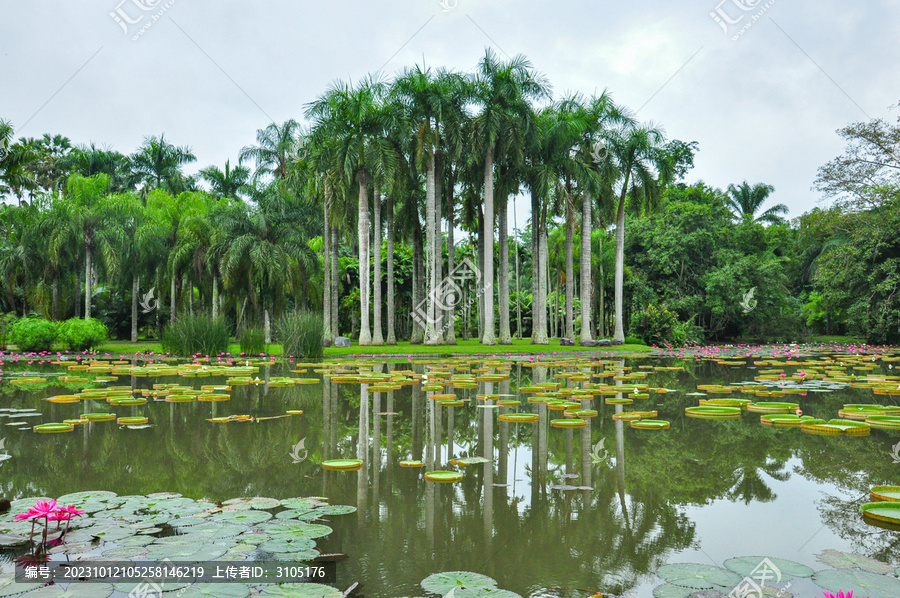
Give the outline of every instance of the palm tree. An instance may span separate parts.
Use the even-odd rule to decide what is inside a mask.
[[[213,165],[199,171],[199,173],[202,179],[210,185],[212,196],[218,199],[225,198],[239,198],[244,194],[250,175],[249,168],[238,166],[232,169],[230,166],[230,161],[226,160],[224,171],[220,170],[217,166]]]
[[[60,194],[68,176],[67,159],[73,148],[70,140],[66,136],[45,134],[40,138],[30,138],[23,140],[23,145],[30,149],[34,157],[27,169],[32,173],[38,188],[48,193]]]
[[[284,179],[288,174],[290,163],[300,148],[303,131],[301,125],[292,118],[279,125],[273,122],[264,129],[257,130],[256,139],[258,145],[246,146],[240,150],[239,163],[243,164],[249,160],[253,160],[256,165],[253,178],[259,178],[264,175],[272,175],[277,179]]]
[[[372,339],[369,318],[369,237],[370,233],[368,187],[377,178],[382,179],[396,167],[397,159],[385,132],[387,119],[384,107],[385,85],[381,80],[367,78],[355,87],[339,81],[331,85],[325,94],[307,106],[306,116],[315,121],[316,125],[311,137],[313,141],[329,148],[330,170],[341,175],[347,182],[355,182],[358,186],[358,231],[361,312],[360,345],[371,345]]]
[[[30,191],[36,188],[38,184],[31,173],[27,169],[28,165],[34,160],[36,156],[33,150],[24,144],[13,142],[14,129],[9,121],[0,120],[0,197],[11,193],[17,196],[20,203],[25,191]]]
[[[495,154],[502,152],[502,158],[508,161],[522,159],[524,152],[524,134],[527,129],[528,116],[531,110],[528,101],[548,96],[550,88],[543,76],[533,71],[530,62],[523,56],[519,55],[507,62],[500,62],[492,50],[488,49],[479,64],[473,79],[473,99],[481,111],[471,120],[471,137],[479,153],[484,156],[484,221],[483,225],[484,257],[483,271],[484,315],[483,344],[495,345],[493,288],[494,280],[493,268],[494,236],[494,166]],[[499,298],[508,304],[509,296]]]
[[[223,253],[221,266],[225,285],[228,290],[245,293],[256,313],[262,312],[265,330],[266,343],[271,343],[271,319],[283,309],[287,295],[303,288],[315,269],[316,256],[305,240],[311,223],[305,220],[306,214],[315,213],[308,206],[295,203],[302,200],[284,196],[274,189],[258,206],[249,211],[244,204],[234,203],[223,215],[224,236],[227,249]]]
[[[623,111],[622,116],[623,124],[612,131],[606,137],[611,164],[615,167],[619,187],[616,217],[615,319],[614,342],[624,343],[623,303],[624,267],[625,203],[629,194],[634,202],[648,202],[657,197],[659,192],[658,177],[666,178],[668,169],[670,165],[663,153],[665,139],[662,130],[652,125],[635,125],[631,117]]]
[[[94,251],[99,247],[109,267],[119,258],[114,245],[115,235],[119,232],[116,221],[112,216],[111,207],[106,194],[109,182],[107,175],[99,175],[87,178],[77,174],[70,177],[62,204],[66,225],[57,229],[54,243],[57,248],[64,243],[74,242],[83,246],[85,257],[85,319],[91,319],[92,285],[95,268],[93,263]]]
[[[108,176],[110,181],[109,192],[118,192],[132,190],[135,186],[130,182],[134,179],[131,169],[131,163],[128,157],[118,152],[108,148],[100,148],[93,144],[77,146],[62,159],[60,167],[68,171],[72,174],[76,173],[88,177],[103,173]]]
[[[130,156],[130,160],[133,180],[144,185],[143,190],[145,194],[153,189],[162,188],[174,194],[186,190],[192,186],[191,178],[185,177],[181,169],[184,165],[194,162],[196,158],[188,146],[178,147],[166,141],[162,133],[159,137],[154,136],[146,137],[139,150]]]
[[[740,186],[729,185],[728,190],[729,197],[725,200],[727,207],[732,211],[738,221],[751,222],[761,224],[782,224],[784,220],[781,215],[788,214],[788,208],[783,204],[777,204],[757,216],[770,194],[774,192],[773,186],[760,183],[752,186],[745,180]]]

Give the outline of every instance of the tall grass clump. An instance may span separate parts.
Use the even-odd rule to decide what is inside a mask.
[[[321,358],[323,354],[323,347],[324,327],[323,318],[321,314],[300,310],[286,313],[278,322],[276,326],[276,333],[283,346],[283,355],[307,358]]]
[[[96,348],[108,340],[108,328],[101,322],[94,318],[87,320],[79,318],[73,318],[60,323],[58,330],[58,340],[64,348],[76,351],[82,351]]]
[[[239,341],[241,352],[248,355],[257,355],[266,351],[265,335],[263,330],[248,325],[240,334]]]
[[[160,338],[163,350],[182,357],[189,357],[196,354],[207,355],[216,355],[226,352],[230,338],[228,327],[224,319],[220,318],[215,318],[207,314],[188,314],[180,316],[174,323],[168,324],[163,330]]]

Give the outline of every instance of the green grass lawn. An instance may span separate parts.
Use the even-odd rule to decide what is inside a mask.
[[[552,339],[549,345],[532,345],[529,339],[514,339],[512,346],[502,345],[490,346],[482,344],[474,340],[458,340],[456,345],[449,345],[427,346],[423,344],[413,344],[403,341],[393,346],[377,346],[361,347],[355,344],[349,348],[336,348],[332,347],[325,350],[325,356],[370,355],[382,355],[435,354],[439,355],[456,354],[476,354],[480,353],[501,355],[509,353],[516,354],[538,354],[558,352],[611,351],[648,351],[652,349],[648,346],[637,344],[629,344],[610,347],[588,348],[577,346],[559,346],[559,339]]]
[[[457,345],[428,346],[421,344],[414,345],[404,341],[392,346],[377,346],[361,347],[355,343],[351,348],[325,348],[325,356],[382,355],[412,355],[425,354],[439,355],[462,354],[536,354],[560,352],[607,351],[626,352],[630,351],[642,352],[652,350],[649,346],[638,344],[628,344],[610,347],[591,348],[560,346],[558,339],[552,339],[549,345],[531,345],[528,339],[518,340],[514,338],[512,346],[492,346],[484,345],[474,340],[459,340]],[[141,341],[134,343],[127,341],[108,341],[97,350],[101,353],[124,354],[161,352],[161,343],[150,341]],[[282,347],[277,343],[268,346],[268,355],[282,355]],[[232,343],[227,350],[234,355],[239,355],[241,351],[238,343]]]

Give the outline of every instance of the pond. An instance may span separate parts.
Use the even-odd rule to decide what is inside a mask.
[[[687,417],[685,410],[703,400],[726,398],[798,402],[804,415],[831,421],[846,404],[899,405],[893,354],[789,353],[724,357],[693,356],[564,357],[556,355],[511,360],[480,357],[426,360],[251,364],[236,383],[213,367],[213,376],[203,375],[202,364],[187,370],[170,362],[132,370],[128,363],[96,365],[83,372],[89,358],[58,363],[4,356],[0,397],[0,495],[12,500],[102,490],[129,496],[168,492],[212,504],[240,497],[322,497],[332,504],[356,507],[356,512],[326,518],[334,533],[317,540],[320,552],[347,555],[336,563],[337,589],[360,583],[355,596],[378,597],[427,596],[419,582],[438,572],[469,571],[489,576],[503,589],[526,597],[612,595],[646,598],[680,570],[659,568],[677,562],[719,567],[735,557],[791,561],[819,571],[832,565],[844,572],[875,571],[886,579],[886,589],[871,588],[871,597],[889,598],[900,573],[900,532],[862,517],[860,510],[874,486],[900,484],[900,430],[873,429],[865,436],[807,434],[798,427],[761,425],[760,414],[741,410],[738,419],[712,420]],[[563,389],[589,389],[591,394],[570,397],[583,412],[584,428],[557,427],[550,422],[564,418],[562,407],[539,397],[555,382]],[[114,421],[76,424],[70,433],[38,434],[33,425],[75,419],[92,411],[148,419],[129,428]],[[117,386],[149,399],[142,405],[110,405],[105,397],[57,403],[44,399]],[[811,579],[786,571],[778,586],[796,596],[822,595]],[[652,419],[670,422],[668,429],[638,429],[613,415],[635,410],[658,413]],[[167,401],[165,396],[206,387],[228,399]],[[322,461],[358,458],[362,467],[345,471],[323,470]],[[426,481],[424,473],[436,470],[459,472],[461,480],[452,484]],[[705,587],[702,582],[685,593],[683,584],[657,589],[659,596],[682,596]],[[535,413],[539,421],[504,421],[510,413]],[[6,563],[19,553],[7,549],[0,556]],[[876,561],[855,561],[844,553],[862,555]],[[610,404],[633,394],[633,404]],[[249,422],[216,419],[248,415]]]

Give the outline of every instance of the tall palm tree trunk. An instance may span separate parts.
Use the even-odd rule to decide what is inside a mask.
[[[139,280],[139,276],[135,274],[133,277],[132,298],[131,305],[131,342],[137,342],[138,338],[138,304],[139,288],[140,284]]]
[[[340,283],[339,278],[339,262],[338,258],[339,246],[339,235],[338,228],[336,225],[331,228],[331,280],[333,287],[331,294],[331,310],[332,332],[335,337],[339,336],[340,332],[339,307]]]
[[[421,229],[418,222],[414,223],[413,240],[413,261],[412,284],[412,304],[410,314],[416,309],[421,302],[424,294],[422,290],[424,283],[421,267],[422,263],[422,238]],[[412,329],[410,342],[413,344],[419,344],[423,343],[425,336],[425,330],[419,323],[419,318],[412,318]]]
[[[436,302],[437,271],[436,267],[437,263],[436,254],[437,249],[435,215],[435,154],[432,146],[429,150],[426,172],[426,253],[427,299],[425,337],[424,341],[426,345],[436,345],[440,343],[438,339],[436,313],[437,309]]]
[[[359,344],[363,346],[371,345],[372,341],[369,314],[369,236],[370,232],[367,187],[367,182],[362,180],[359,183],[358,214],[359,271],[360,299],[360,321]]]
[[[170,284],[170,321],[175,323],[176,319],[176,277],[174,273],[172,273]]]
[[[625,202],[627,186],[627,179],[619,201],[617,212],[615,262],[615,328],[613,340],[624,343],[623,306],[624,260]]]
[[[512,340],[510,329],[510,312],[509,308],[510,298],[509,269],[508,224],[508,198],[501,198],[501,203],[498,210],[499,260],[499,291],[498,296],[500,320],[499,345],[512,345]]]
[[[58,272],[55,271],[52,286],[52,317],[53,321],[58,321],[58,310],[59,288],[59,277]]]
[[[541,212],[538,194],[532,188],[531,193],[532,235],[532,327],[531,344],[547,344],[546,315],[546,301],[541,301],[541,286],[542,280],[546,285],[541,257]]]
[[[592,340],[591,323],[592,288],[591,271],[591,203],[592,199],[589,192],[584,192],[582,196],[581,250],[580,255],[581,328],[580,333],[580,340],[582,344]]]
[[[574,208],[571,195],[567,190],[566,197],[566,225],[565,248],[565,275],[566,279],[565,290],[565,337],[573,340],[575,335],[574,328],[574,240],[575,223]]]
[[[324,240],[323,273],[323,338],[330,342],[333,338],[331,327],[331,292],[332,288],[331,281],[331,269],[330,265],[331,253],[331,240],[329,218],[329,196],[326,190],[323,206],[324,216],[323,214],[324,227],[323,242]]]
[[[220,300],[219,296],[218,279],[217,273],[213,271],[212,276],[212,298],[211,296],[212,310],[211,308],[213,318],[218,318],[219,314]]]
[[[387,336],[386,343],[389,345],[397,345],[395,327],[395,292],[394,269],[394,225],[393,202],[393,195],[388,195],[387,200],[386,214],[387,224]]]
[[[89,320],[91,316],[92,288],[92,248],[90,243],[86,243],[86,250],[85,281],[85,320]]]
[[[373,290],[374,328],[372,343],[374,345],[384,345],[382,326],[382,309],[381,262],[382,231],[381,226],[381,209],[382,205],[380,191],[377,184],[374,189],[374,220],[373,243],[373,259],[374,263]]]
[[[76,271],[76,280],[75,303],[75,318],[80,318],[81,304],[81,273]]]
[[[538,296],[539,322],[538,333],[533,342],[535,344],[549,344],[548,328],[548,236],[546,222],[546,210],[539,209],[539,245],[538,249],[539,269],[538,277],[539,279],[539,292]]]
[[[437,148],[435,155],[435,260],[436,293],[441,296],[436,299],[436,328],[435,333],[439,344],[444,344],[445,329],[447,320],[443,307],[445,298],[440,290],[444,288],[443,259],[442,209],[443,205],[443,159],[441,149]]]
[[[483,282],[484,308],[484,327],[482,343],[486,345],[496,345],[496,338],[494,326],[493,274],[494,224],[493,154],[491,146],[486,150],[484,177],[484,221],[483,225],[484,247]]]
[[[448,237],[447,241],[448,259],[448,276],[452,276],[455,267],[454,210],[453,188],[455,183],[453,173],[451,172],[451,180],[448,189]],[[456,345],[455,322],[455,309],[457,302],[462,298],[457,296],[456,301],[450,301],[445,316],[445,331],[444,338],[445,344],[452,345]]]
[[[484,237],[483,233],[484,225],[484,218],[483,214],[479,212],[477,243],[478,266],[482,274],[482,279],[484,276],[484,250]],[[477,337],[480,342],[483,337],[484,331],[484,314],[485,294],[482,280],[482,288],[477,290],[477,304],[478,308],[477,331]]]

